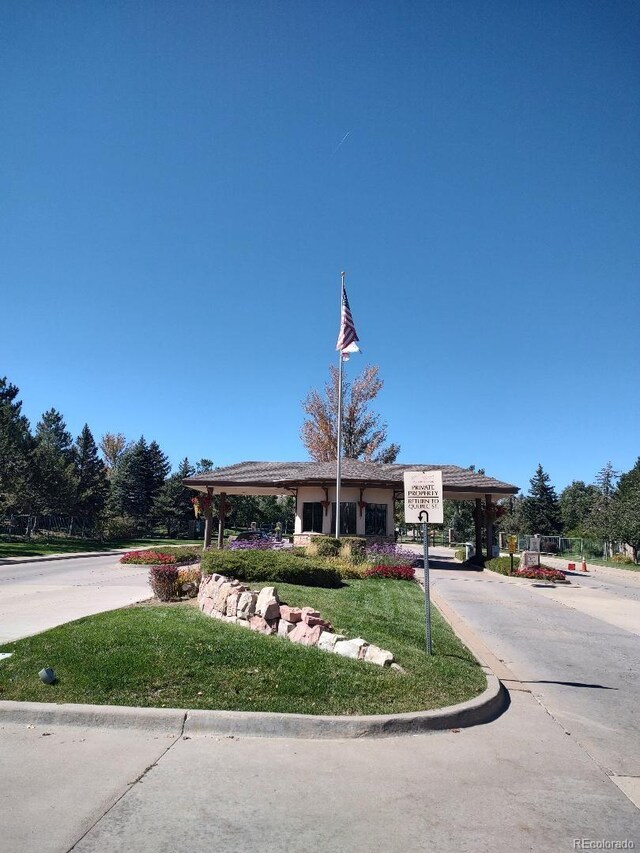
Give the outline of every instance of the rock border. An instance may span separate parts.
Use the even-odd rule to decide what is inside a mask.
[[[215,572],[201,577],[197,597],[198,608],[205,615],[267,635],[275,635],[301,645],[316,647],[323,651],[381,666],[390,666],[398,671],[404,671],[394,661],[394,654],[360,638],[348,639],[343,635],[334,633],[331,624],[326,620],[322,619],[319,612],[310,607],[292,607],[280,601],[276,587],[266,585],[259,592],[249,589],[247,585],[235,579]]]

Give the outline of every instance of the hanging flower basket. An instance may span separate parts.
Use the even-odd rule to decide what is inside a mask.
[[[194,508],[194,513],[196,518],[210,510],[212,506],[212,495],[208,494],[200,494],[190,499]]]

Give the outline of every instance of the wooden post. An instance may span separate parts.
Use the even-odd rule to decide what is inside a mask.
[[[491,494],[486,494],[485,497],[486,525],[487,549],[487,560],[492,560],[493,529],[493,522],[492,517],[493,507]]]
[[[209,506],[205,511],[204,551],[210,549],[212,537],[212,506]],[[208,488],[207,493],[210,498],[212,494],[212,489]]]
[[[219,501],[219,518],[218,539],[217,548],[222,550],[224,546],[223,538],[224,540],[224,530],[226,507],[226,493],[222,492],[221,491]]]
[[[475,505],[474,519],[475,531],[475,553],[476,559],[482,566],[482,502],[480,498],[475,498]]]

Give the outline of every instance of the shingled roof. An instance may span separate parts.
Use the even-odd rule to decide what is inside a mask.
[[[247,461],[184,479],[183,484],[200,492],[212,487],[215,493],[226,492],[230,494],[286,494],[303,485],[331,486],[336,483],[336,462],[269,462]],[[403,490],[403,472],[413,470],[442,470],[445,497],[462,499],[490,494],[497,498],[517,493],[518,487],[458,466],[430,464],[386,464],[343,458],[341,465],[341,483],[346,486],[391,488]]]

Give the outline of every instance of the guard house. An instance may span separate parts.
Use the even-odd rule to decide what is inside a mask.
[[[454,465],[384,464],[343,458],[341,465],[340,512],[340,534],[347,536],[362,536],[373,539],[394,541],[394,503],[404,496],[403,473],[412,470],[442,470],[444,499],[475,501],[476,555],[482,552],[482,527],[487,529],[487,542],[492,542],[493,505],[496,500],[518,493],[518,487]],[[295,544],[307,544],[315,534],[335,535],[336,462],[255,462],[247,461],[185,479],[184,485],[204,494],[219,495],[222,516],[227,495],[293,495],[295,499]],[[208,540],[205,532],[205,548],[211,543],[211,532],[209,523]],[[218,532],[218,547],[222,547],[222,525]]]

